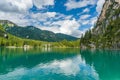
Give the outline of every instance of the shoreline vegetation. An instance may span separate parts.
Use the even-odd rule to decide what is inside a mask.
[[[23,46],[17,46],[19,47],[13,46],[0,46],[1,49],[1,47],[10,48],[25,48],[23,49],[27,48],[25,49],[30,49],[33,48],[31,49],[36,48],[81,48],[79,47],[68,47],[70,46],[64,47],[39,47],[41,46],[35,47],[27,45]]]
[[[3,37],[0,37],[0,47],[13,48],[80,48],[80,40],[79,39],[75,41],[69,41],[65,40],[57,42],[51,42],[39,41],[35,40],[25,39],[19,38],[12,35],[7,35],[10,37],[7,39]]]

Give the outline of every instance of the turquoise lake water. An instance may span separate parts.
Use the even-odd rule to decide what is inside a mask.
[[[0,80],[120,80],[120,51],[118,50],[88,50],[70,49],[72,48],[66,49],[29,49],[31,50],[23,49],[12,49],[0,48]]]

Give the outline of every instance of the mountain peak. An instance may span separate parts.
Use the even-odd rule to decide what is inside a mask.
[[[3,25],[4,27],[8,26],[6,27],[11,27],[18,26],[16,24],[8,20],[0,20],[0,25]]]

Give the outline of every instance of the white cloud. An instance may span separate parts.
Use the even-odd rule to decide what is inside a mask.
[[[36,7],[40,9],[44,7],[45,6],[54,5],[54,0],[33,0],[33,2]]]
[[[91,17],[88,19],[86,17],[85,19],[81,19],[81,16],[80,19],[79,18],[77,22],[79,22],[81,26],[82,30],[80,30],[82,35],[83,34],[84,36],[85,32],[90,29],[93,29],[94,26],[97,20],[97,17],[95,16],[94,17]],[[88,27],[86,27],[87,25]],[[76,34],[77,34],[77,31]],[[85,26],[85,27],[84,26]],[[80,33],[80,32],[79,33]]]
[[[86,14],[85,15],[81,15],[80,18],[81,19],[86,19],[90,17],[92,15]]]
[[[66,9],[69,10],[79,8],[85,7],[89,5],[94,5],[96,2],[96,0],[82,0],[78,1],[72,0],[68,0],[68,2],[64,5],[68,8]]]
[[[30,16],[31,18],[36,20],[39,21],[45,21],[49,18],[51,18],[55,17],[57,13],[55,12],[48,12],[44,13],[31,13]]]
[[[56,17],[54,16],[58,13],[54,12],[47,12],[46,14],[50,17]]]
[[[83,13],[87,13],[91,10],[89,8],[85,8],[83,11]]]
[[[54,5],[54,0],[0,0],[0,11],[7,12],[17,12],[18,14],[18,12],[22,13],[28,11],[31,7],[32,9],[33,5],[37,7],[39,9],[45,8],[43,7],[45,6]]]
[[[88,15],[90,11],[90,8],[86,8],[81,11],[83,12],[77,13],[77,16],[81,16],[83,13],[83,15],[87,13]]]
[[[81,24],[84,25],[86,25],[90,23],[90,20],[81,20]]]
[[[62,33],[70,35],[77,37],[79,37],[79,39],[82,33],[83,32],[79,30],[80,24],[74,19],[72,20],[63,20],[59,21],[61,20],[57,21],[54,22],[48,25],[52,27],[49,27],[45,26],[39,27],[40,29],[52,31],[56,33]]]
[[[98,0],[96,10],[98,13],[98,15],[101,13],[102,7],[105,2],[105,0]]]
[[[37,17],[39,17],[39,19],[44,20],[48,17],[53,17],[57,14],[54,12],[49,12],[42,14],[43,13],[38,14],[30,15],[33,13],[29,13],[29,8],[30,10],[33,6],[34,5],[38,8],[40,9],[39,5],[40,6],[42,7],[40,8],[44,8],[44,6],[54,5],[54,0],[49,0],[51,1],[47,0],[0,0],[0,19],[3,20],[9,20],[21,26],[31,25],[32,22],[34,22],[38,23],[39,20],[36,20],[38,19]],[[34,17],[30,19],[26,18],[27,16],[32,17]],[[36,19],[35,18],[36,16]]]
[[[21,23],[24,27],[24,23],[26,25],[28,25],[29,20],[28,20],[24,18],[26,15],[17,13],[13,13],[3,12],[0,11],[0,19],[3,20],[8,20],[13,22],[17,24],[17,25],[21,25]]]
[[[7,12],[17,12],[18,14],[18,12],[22,13],[28,11],[31,7],[32,9],[33,5],[32,0],[0,0],[0,11]]]
[[[71,35],[73,31],[77,30],[79,27],[80,26],[79,23],[74,20],[66,20],[64,21],[63,21],[59,24],[61,24],[60,31],[61,32],[65,34],[67,34]]]
[[[64,20],[68,20],[73,18],[73,15],[66,15],[59,13],[57,13],[55,18],[54,16],[55,21],[56,20],[62,20],[60,19]]]

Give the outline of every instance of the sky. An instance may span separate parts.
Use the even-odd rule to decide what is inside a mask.
[[[93,28],[94,24],[96,23],[97,19],[98,18],[105,0],[0,0],[0,20],[7,20],[11,21],[20,26],[24,26],[22,27],[29,26],[34,26],[38,28],[43,30],[47,30],[51,31],[55,33],[61,33],[69,35],[80,38],[82,34],[84,34],[86,30]]]

